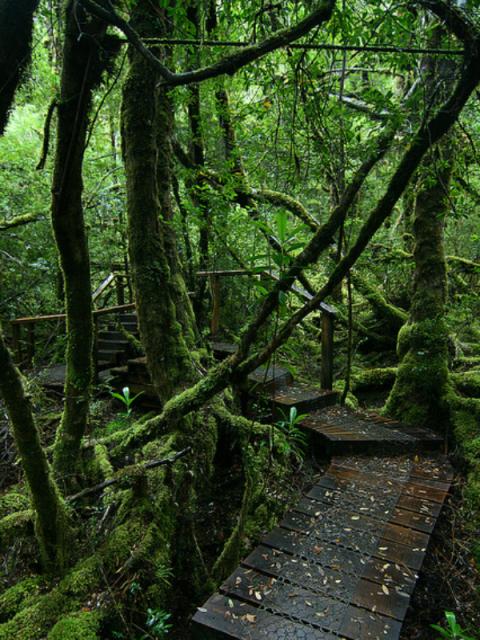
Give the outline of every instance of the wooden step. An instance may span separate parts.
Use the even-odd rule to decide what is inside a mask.
[[[263,366],[259,367],[248,376],[248,388],[250,392],[257,395],[270,394],[276,390],[282,389],[293,382],[293,377],[290,371],[277,365],[271,365],[267,367]]]
[[[98,340],[120,340],[125,341],[125,337],[124,336],[121,332],[117,330],[102,329],[98,331]]]
[[[288,416],[291,408],[295,406],[299,414],[307,413],[322,408],[336,404],[338,400],[338,391],[316,389],[304,383],[294,382],[287,386],[274,390],[268,395],[268,399],[271,405],[274,419],[280,419],[281,417]]]
[[[97,349],[115,350],[120,352],[124,352],[128,351],[130,347],[130,343],[124,338],[116,338],[118,339],[107,338],[99,336],[97,340]]]
[[[442,445],[443,440],[438,434],[426,429],[410,429],[399,422],[376,415],[359,412],[355,412],[344,407],[332,406],[312,413],[302,421],[302,426],[314,434],[323,450],[327,449],[330,453],[340,452],[344,453],[381,452],[385,454],[403,454],[415,451],[422,451],[426,448],[437,449]]]
[[[223,360],[237,351],[238,347],[237,345],[233,343],[217,341],[211,341],[211,346],[214,357],[218,360]]]

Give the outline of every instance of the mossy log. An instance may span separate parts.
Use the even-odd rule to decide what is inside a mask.
[[[355,288],[362,294],[372,307],[377,317],[387,322],[388,326],[398,332],[408,319],[407,312],[388,301],[385,297],[379,290],[378,285],[376,286],[371,283],[357,271],[352,271],[351,276]]]
[[[452,373],[451,375],[452,381],[457,389],[463,394],[472,397],[480,399],[480,370],[474,370],[461,373]]]
[[[31,213],[29,214],[19,215],[14,217],[9,220],[1,221],[0,224],[0,231],[4,231],[9,230],[30,224],[41,220],[45,220],[45,216],[41,214],[35,213]]]
[[[352,376],[352,388],[353,392],[377,389],[390,389],[394,384],[397,372],[397,367],[387,367],[383,368],[362,369],[360,372],[355,372]]]

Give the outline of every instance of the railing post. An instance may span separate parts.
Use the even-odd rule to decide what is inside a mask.
[[[335,311],[326,305],[322,305],[321,310],[321,354],[322,358],[321,367],[321,388],[327,390],[332,390],[333,384],[333,367],[334,345],[334,323]]]
[[[122,305],[125,304],[125,292],[123,278],[122,274],[118,273],[115,276],[117,303],[118,305]]]
[[[35,326],[33,322],[28,325],[28,339],[27,362],[27,367],[31,368],[33,366],[33,362],[35,354]]]
[[[94,384],[98,383],[99,364],[98,349],[98,339],[99,323],[98,316],[94,314],[93,317],[94,330],[93,341],[93,368]]]
[[[16,362],[16,364],[20,366],[22,361],[21,336],[21,325],[15,323],[11,323],[12,331],[12,342],[13,350]]]
[[[211,334],[213,338],[218,334],[220,322],[220,280],[218,276],[214,274],[210,276],[210,282],[212,298],[212,305],[211,330]]]

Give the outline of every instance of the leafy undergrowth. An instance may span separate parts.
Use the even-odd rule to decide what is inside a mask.
[[[480,638],[480,574],[472,551],[478,542],[479,532],[473,530],[469,525],[471,518],[464,496],[465,482],[462,477],[457,476],[453,487],[452,496],[445,505],[433,535],[403,630],[401,640],[437,640],[441,635],[429,626],[436,623],[445,626],[445,611],[451,611],[455,613],[458,623],[475,639]]]

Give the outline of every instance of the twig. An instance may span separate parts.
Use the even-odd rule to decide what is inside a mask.
[[[92,487],[88,487],[73,495],[67,497],[68,502],[72,502],[89,495],[99,492],[108,487],[116,483],[124,476],[126,468],[121,469],[122,473],[123,474],[102,482]],[[143,470],[146,471],[161,466],[172,464],[182,457],[189,453],[192,449],[191,447],[187,447],[169,458],[147,462],[143,466]]]

